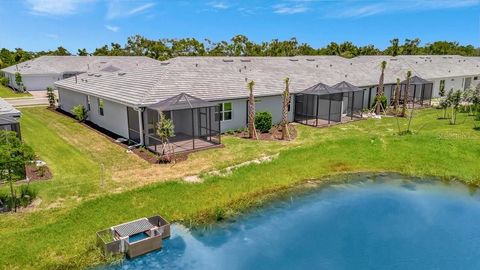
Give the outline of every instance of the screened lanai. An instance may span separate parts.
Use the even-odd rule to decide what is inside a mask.
[[[334,123],[340,123],[362,118],[363,114],[365,92],[361,89],[347,82],[343,81],[333,86],[329,86],[322,83],[313,86],[295,95],[295,110],[294,121],[311,126],[325,126]]]
[[[182,93],[147,107],[144,113],[145,132],[145,137],[144,144],[151,150],[160,154],[162,150],[162,144],[160,139],[156,132],[157,125],[160,118],[160,113],[164,114],[166,118],[173,120],[175,136],[169,140],[173,148],[176,153],[187,152],[220,145],[220,121],[218,113],[219,111],[218,104],[209,102],[184,93]],[[128,118],[135,122],[135,117],[133,116]]]
[[[410,77],[410,84],[407,102],[409,106],[419,107],[430,106],[433,92],[433,82],[429,81],[417,76]],[[392,84],[385,86],[385,94],[391,105],[393,105],[395,101],[395,93],[396,85]],[[403,104],[405,92],[407,82],[405,79],[400,85],[399,104]]]

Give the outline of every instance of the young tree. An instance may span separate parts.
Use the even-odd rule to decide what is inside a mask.
[[[473,115],[473,101],[475,93],[475,91],[473,88],[469,87],[470,88],[465,89],[462,94],[461,101],[463,103],[467,106],[468,106],[468,111],[469,115]]]
[[[20,140],[15,132],[10,131],[0,130],[0,180],[5,181],[9,183],[11,195],[10,202],[10,208],[15,211],[17,207],[16,202],[16,197],[14,187],[14,182],[21,179],[24,173],[25,165],[34,159],[34,151]]]
[[[408,102],[408,98],[409,94],[410,85],[411,71],[407,71],[407,75],[405,88],[404,92],[403,103],[401,116],[405,118],[407,106]]]
[[[21,73],[17,72],[15,74],[15,81],[18,88],[18,90],[23,91],[21,92],[25,91],[24,84],[23,86],[23,81]]]
[[[71,111],[72,113],[79,122],[83,122],[87,119],[88,115],[87,109],[82,105],[80,104],[75,106],[74,106],[72,110]]]
[[[450,95],[450,102],[452,109],[452,117],[450,121],[450,124],[455,125],[456,123],[456,121],[458,110],[460,106],[462,95],[462,91],[460,90],[456,90],[458,91],[454,91],[453,94]]]
[[[397,114],[397,111],[399,107],[399,103],[401,87],[401,83],[400,78],[397,78],[396,83],[394,94],[395,95],[394,100],[394,106],[395,114]]]
[[[255,126],[255,98],[253,92],[253,88],[255,84],[254,81],[250,81],[247,86],[248,86],[249,93],[248,106],[248,126],[249,138],[255,139],[259,139],[258,138]]]
[[[174,150],[171,146],[169,140],[170,142],[170,138],[174,137],[175,135],[174,129],[175,127],[172,120],[166,118],[164,113],[162,112],[161,111],[159,121],[156,126],[156,133],[158,137],[159,137],[162,144],[162,148],[161,152],[162,158],[166,161],[171,161],[169,154],[171,151],[174,155]]]
[[[384,95],[384,73],[387,63],[386,61],[382,61],[381,64],[381,74],[379,79],[379,83],[376,98],[376,109],[375,113],[378,115],[379,115],[382,109],[382,103],[382,99]],[[384,108],[383,108],[384,111],[386,109]]]
[[[283,93],[283,104],[282,125],[282,140],[289,140],[291,139],[288,125],[288,109],[290,101],[289,84],[289,79],[287,76],[284,81],[285,81],[285,89]]]
[[[56,100],[55,94],[52,88],[51,87],[47,87],[47,96],[49,104],[50,109],[55,107],[55,98]]]

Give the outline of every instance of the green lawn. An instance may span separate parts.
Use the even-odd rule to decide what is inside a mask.
[[[0,85],[0,97],[3,98],[18,98],[27,97],[31,97],[31,94],[27,92],[28,93],[19,93],[15,92],[11,89],[2,85]]]
[[[298,125],[299,137],[295,142],[254,142],[231,137],[224,137],[225,148],[196,153],[187,161],[174,165],[149,165],[96,133],[72,120],[41,108],[23,110],[22,128],[25,139],[50,166],[55,176],[53,181],[34,184],[43,202],[36,211],[0,216],[0,266],[10,269],[43,268],[80,268],[102,262],[99,251],[95,249],[95,231],[130,220],[158,213],[173,221],[181,222],[187,225],[213,221],[220,217],[227,217],[261,202],[274,193],[300,184],[310,179],[317,179],[334,174],[365,171],[376,172],[389,171],[422,177],[435,176],[447,179],[460,179],[468,183],[480,184],[480,173],[478,159],[480,152],[480,131],[473,130],[473,118],[460,114],[458,126],[450,126],[446,120],[436,120],[440,112],[432,109],[417,111],[413,124],[414,135],[397,136],[397,122],[395,118],[372,119],[320,129]],[[268,163],[245,166],[226,176],[208,176],[202,184],[193,184],[177,181],[162,181],[168,178],[220,168],[265,154],[280,153],[279,157]],[[105,170],[104,184],[100,185],[99,164],[104,164]],[[401,118],[400,126],[404,127],[407,121]]]

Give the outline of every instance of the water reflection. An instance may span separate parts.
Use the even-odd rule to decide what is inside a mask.
[[[236,222],[219,224],[207,230],[201,229],[191,231],[180,225],[173,226],[172,238],[166,241],[163,250],[111,267],[123,269],[480,269],[480,230],[476,229],[480,221],[480,202],[478,193],[465,185],[422,180],[410,181],[395,175],[384,175],[358,182],[338,184],[285,201],[270,204],[262,209],[238,218]]]

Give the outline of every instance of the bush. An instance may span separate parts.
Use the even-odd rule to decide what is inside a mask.
[[[23,207],[25,207],[29,205],[37,196],[37,191],[29,186],[30,185],[24,185],[20,187],[20,196],[18,199],[18,204]]]
[[[388,105],[388,101],[386,96],[384,95],[377,97],[379,100],[382,106],[382,110],[386,110]],[[376,103],[374,103],[373,106],[376,106]]]
[[[0,80],[0,84],[4,86],[7,86],[9,83],[9,79],[5,77],[1,77]]]
[[[255,125],[256,129],[260,131],[261,133],[265,133],[269,132],[272,127],[272,114],[269,112],[257,112],[255,115]]]
[[[71,112],[72,112],[76,119],[80,122],[82,122],[86,120],[88,115],[87,116],[87,111],[85,107],[82,105],[76,105],[78,106],[74,106]]]

